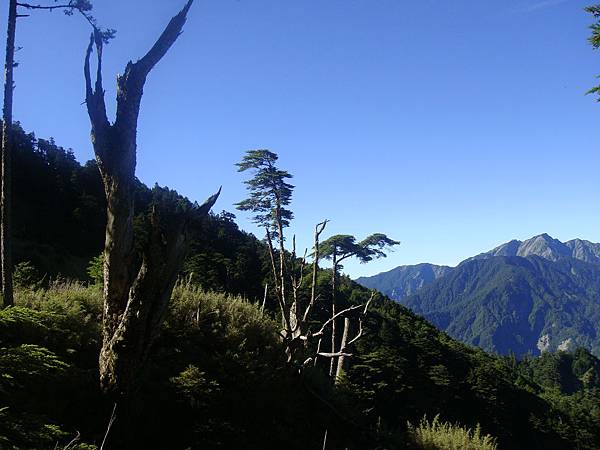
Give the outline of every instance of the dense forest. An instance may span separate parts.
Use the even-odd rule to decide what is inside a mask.
[[[129,448],[320,448],[327,430],[327,448],[404,448],[416,445],[407,423],[418,424],[424,416],[455,423],[493,435],[502,449],[594,449],[600,447],[600,361],[582,348],[572,353],[544,354],[538,358],[497,357],[455,341],[401,305],[377,294],[364,321],[364,336],[356,342],[351,361],[337,383],[331,384],[324,362],[301,370],[287,362],[278,331],[281,318],[274,293],[269,294],[263,307],[264,283],[272,282],[266,243],[236,227],[234,214],[224,212],[206,217],[194,230],[194,238],[159,337],[128,412],[128,423],[119,425],[131,430]],[[105,217],[102,184],[93,161],[80,166],[71,153],[50,140],[37,139],[16,126],[15,178],[16,296],[16,306],[0,311],[0,391],[2,400],[0,438],[4,448],[62,448],[80,433],[79,448],[101,446],[113,405],[102,395],[97,380],[102,305],[98,258],[101,252]],[[364,303],[372,294],[346,277],[340,277],[338,299],[341,307]],[[142,216],[152,199],[152,189],[137,182],[136,214]],[[317,288],[325,296],[330,294],[331,269],[319,268]],[[315,324],[324,322],[331,312],[326,302],[316,310]]]

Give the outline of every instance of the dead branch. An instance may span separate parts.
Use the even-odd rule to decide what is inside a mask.
[[[336,358],[342,356],[346,357],[350,357],[353,355],[351,354],[340,351],[338,352],[322,352],[317,354],[320,356],[331,358]]]
[[[117,404],[115,403],[113,408],[109,422],[101,445],[100,450],[103,450],[108,437],[109,433],[116,418],[116,414]]]
[[[67,450],[73,445],[79,441],[81,437],[81,433],[78,431],[75,432],[77,433],[76,436],[61,450]]]
[[[320,236],[324,230],[329,220],[325,219],[324,221],[320,223],[315,226],[314,241],[313,266],[312,278],[311,293],[311,297],[303,316],[303,321],[306,322],[314,305],[320,296],[316,294],[317,275],[318,271],[319,248]]]
[[[338,312],[330,318],[324,323],[319,331],[311,335],[313,336],[311,337],[315,337],[323,335],[325,330],[329,325],[333,323],[333,321],[342,316],[352,311],[359,309],[363,307],[363,305],[355,305],[350,307],[349,307],[339,312]]]

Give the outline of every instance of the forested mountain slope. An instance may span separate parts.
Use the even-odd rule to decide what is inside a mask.
[[[567,349],[583,346],[600,355],[600,265],[588,263],[572,258],[565,258],[553,262],[537,256],[519,257],[496,256],[468,261],[460,265],[449,275],[424,288],[415,295],[401,300],[404,304],[459,340],[502,354],[514,353],[518,355],[537,354],[545,350]]]
[[[33,133],[25,133],[17,123],[14,134],[15,146],[13,165],[14,176],[13,198],[13,232],[15,244],[14,253],[15,264],[30,262],[41,277],[47,281],[57,277],[64,277],[88,280],[87,268],[89,261],[103,251],[106,217],[106,205],[105,196],[96,162],[92,160],[82,165],[76,160],[72,151],[59,146],[52,140],[37,139]],[[220,214],[213,214],[194,230],[194,239],[190,256],[185,264],[185,273],[191,274],[193,280],[206,288],[256,298],[263,293],[263,279],[266,273],[266,255],[264,247],[253,235],[241,231],[235,223],[233,214],[224,212]],[[152,201],[152,190],[139,181],[135,204],[138,219],[142,216]]]
[[[411,294],[392,297],[461,341],[501,354],[536,355],[545,350],[573,349],[581,345],[598,355],[600,351],[600,244],[577,239],[564,243],[543,234],[524,241],[511,241],[492,250],[468,259],[455,268],[443,270],[442,276],[421,277],[419,290],[410,289],[410,282],[415,280],[413,273],[421,274],[430,265],[405,266],[369,278],[357,280],[360,284],[393,294],[406,291]],[[404,278],[390,276],[396,273],[404,274]]]
[[[363,286],[371,289],[375,289],[393,299],[398,300],[415,293],[424,286],[430,284],[435,280],[451,272],[453,268],[446,266],[441,266],[425,263],[423,264],[400,266],[388,271],[369,277],[360,277],[355,281]]]
[[[303,373],[288,365],[277,333],[280,320],[273,298],[268,298],[264,312],[258,304],[267,275],[264,245],[252,235],[240,231],[229,213],[209,217],[196,231],[196,240],[143,379],[128,414],[132,429],[144,429],[144,434],[131,436],[133,448],[292,449],[321,448],[326,429],[329,449],[400,449],[411,447],[406,422],[418,423],[425,414],[473,427],[480,423],[484,432],[497,437],[501,449],[596,449],[600,447],[600,413],[595,406],[600,402],[599,360],[584,350],[556,362],[536,359],[523,361],[495,356],[456,341],[406,308],[381,295],[375,299],[364,322],[364,334],[353,349],[350,364],[337,386],[330,384],[325,360]],[[47,281],[50,275],[84,276],[88,260],[100,253],[103,237],[103,200],[93,162],[81,167],[69,153],[52,143],[46,148],[22,132],[20,178],[18,231],[22,244],[18,260],[31,261],[38,271],[38,279],[17,288],[16,307],[0,310],[0,448],[62,448],[80,431],[83,442],[100,446],[112,408],[101,396],[97,382],[101,311],[101,286]],[[338,294],[339,308],[364,303],[371,292],[343,276]],[[47,208],[33,195],[52,190],[62,204],[59,209]],[[320,269],[317,286],[324,300],[330,297],[330,270]],[[329,302],[321,301],[315,311],[315,326],[331,316]],[[151,200],[151,191],[141,185],[136,205],[140,215]],[[585,276],[591,265],[582,262],[573,269]],[[26,180],[40,184],[28,194]],[[497,259],[468,262],[477,266]],[[73,240],[60,229],[63,221]],[[204,290],[241,294],[236,297]]]

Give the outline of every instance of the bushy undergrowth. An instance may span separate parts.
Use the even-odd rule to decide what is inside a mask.
[[[480,427],[478,425],[474,430],[459,425],[441,421],[437,414],[431,422],[425,417],[420,421],[419,425],[415,427],[409,423],[408,428],[410,438],[419,450],[498,450],[497,444],[492,436],[482,434]]]
[[[496,437],[502,449],[597,449],[599,440],[597,389],[589,370],[600,363],[584,354],[572,361],[584,389],[566,397],[558,386],[551,397],[528,376],[530,371],[540,379],[554,379],[554,366],[541,360],[529,371],[458,343],[395,303],[376,300],[364,325],[365,335],[354,347],[350,365],[341,382],[334,387],[320,366],[301,372],[287,365],[278,335],[279,326],[272,312],[262,312],[260,307],[241,298],[207,291],[187,282],[177,283],[166,319],[129,410],[130,427],[144,432],[130,435],[134,441],[126,448],[289,449],[322,448],[324,432],[328,430],[327,449],[402,449],[411,436],[420,449],[494,449],[495,442],[475,430],[477,422]],[[114,405],[102,397],[98,385],[98,355],[101,341],[102,287],[57,281],[46,289],[17,289],[16,306],[0,311],[0,449],[48,449],[64,447],[80,431],[82,442],[99,445]],[[405,422],[440,413],[453,423],[465,424],[466,428],[441,423],[438,418],[407,431]],[[341,290],[345,302],[365,293],[348,281]]]
[[[258,307],[238,297],[204,291],[187,283],[177,283],[162,331],[130,408],[131,428],[143,429],[145,433],[132,435],[131,448],[192,448],[215,449],[242,448],[280,448],[291,435],[295,439],[288,449],[302,448],[316,444],[309,431],[320,416],[307,402],[306,396],[287,366],[279,342],[276,323]],[[98,354],[101,341],[102,287],[57,281],[47,289],[17,289],[16,306],[0,311],[0,448],[13,449],[63,448],[80,431],[84,442],[100,445],[112,406],[103,399],[98,388]]]

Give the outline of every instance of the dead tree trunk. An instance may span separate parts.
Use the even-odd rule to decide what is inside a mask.
[[[9,0],[9,7],[5,62],[4,100],[3,106],[2,144],[1,167],[1,189],[0,202],[1,206],[0,255],[2,289],[4,307],[11,306],[13,302],[12,264],[11,219],[12,194],[11,189],[12,176],[11,171],[12,157],[12,131],[13,87],[13,78],[17,8],[17,0]]]
[[[338,268],[337,255],[335,249],[334,249],[332,257],[332,313],[331,336],[331,352],[332,354],[336,353],[336,310],[336,302],[337,280],[337,272]],[[331,357],[330,361],[330,365],[329,376],[332,377],[334,376],[335,361],[335,357]]]
[[[345,361],[345,355],[344,353],[346,349],[347,345],[350,325],[350,318],[345,316],[344,321],[344,325],[340,347],[340,351],[341,355],[338,358],[336,371],[335,376],[336,382],[339,378],[343,370]]]
[[[123,75],[117,77],[117,109],[115,122],[111,124],[107,118],[102,81],[102,37],[98,29],[92,34],[85,58],[86,102],[92,128],[91,137],[107,200],[107,222],[104,255],[104,294],[103,341],[100,356],[100,383],[104,391],[117,397],[126,396],[132,389],[162,322],[187,246],[187,229],[192,215],[206,214],[217,199],[218,193],[211,197],[205,204],[190,211],[165,214],[164,205],[156,204],[150,215],[149,225],[151,230],[140,256],[135,248],[133,224],[137,121],[146,77],[154,66],[159,62],[180,35],[193,0],[189,0],[183,9],[173,17],[157,41],[144,57],[134,63],[128,62]],[[95,45],[97,55],[96,84],[92,87],[89,58]]]
[[[372,293],[369,299],[365,304],[363,309],[359,317],[359,329],[356,335],[351,339],[349,338],[351,322],[348,316],[344,316],[344,326],[342,338],[338,355],[337,366],[335,378],[335,383],[336,385],[339,381],[346,364],[346,358],[353,356],[349,351],[355,342],[361,338],[363,334],[363,319],[366,318],[370,304],[374,298],[374,293]]]

